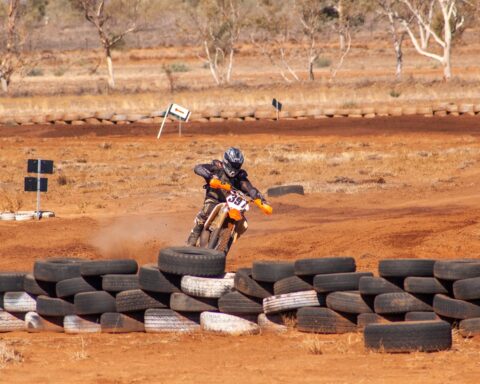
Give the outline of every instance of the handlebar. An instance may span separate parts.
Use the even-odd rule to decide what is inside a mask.
[[[232,191],[232,190],[242,194],[249,202],[253,201],[262,212],[270,216],[273,212],[273,207],[267,204],[264,204],[261,199],[253,199],[248,197],[242,193],[242,192],[235,189],[228,183],[224,183],[220,180],[216,178],[212,178],[209,182],[209,186],[212,188],[217,189],[222,189],[229,192]]]

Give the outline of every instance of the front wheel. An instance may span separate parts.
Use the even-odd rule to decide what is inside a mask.
[[[227,254],[233,241],[233,236],[232,236],[235,225],[234,223],[228,222],[226,227],[222,227],[219,234],[218,235],[218,240],[215,249],[223,252]]]

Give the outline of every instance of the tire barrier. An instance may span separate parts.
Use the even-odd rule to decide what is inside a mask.
[[[433,352],[450,348],[452,344],[452,326],[458,327],[461,335],[468,337],[480,334],[480,261],[473,259],[438,261],[427,259],[389,259],[379,261],[378,278],[369,272],[358,272],[353,257],[333,257],[302,259],[292,262],[255,261],[251,268],[242,268],[234,273],[225,273],[225,256],[218,252],[188,247],[173,247],[160,250],[158,264],[139,266],[133,259],[91,261],[65,257],[35,261],[32,275],[25,272],[0,272],[0,333],[13,331],[82,333],[173,332],[194,332],[200,330],[229,335],[242,335],[266,332],[285,332],[294,325],[301,332],[332,334],[364,331],[366,349],[390,352],[423,351]]]
[[[448,103],[438,103],[430,106],[383,106],[348,109],[331,107],[295,108],[293,105],[291,110],[281,111],[279,118],[300,119],[312,118],[316,119],[327,118],[363,118],[411,116],[422,116],[426,117],[435,116],[441,117],[446,116],[480,116],[480,104]],[[90,113],[60,113],[31,116],[20,115],[0,116],[0,125],[37,125],[48,124],[71,125],[82,125],[86,124],[93,125],[106,124],[110,125],[145,124],[159,124],[163,119],[164,111],[156,111],[148,113],[98,112]],[[252,109],[227,110],[209,109],[193,113],[189,121],[196,122],[251,121],[260,120],[274,120],[278,117],[273,109]]]

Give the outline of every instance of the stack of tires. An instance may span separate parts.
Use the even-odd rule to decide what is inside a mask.
[[[0,332],[8,332],[12,331],[25,330],[25,314],[36,309],[36,297],[25,292],[23,284],[25,273],[12,272],[12,273],[4,272],[0,274]]]
[[[264,308],[267,314],[282,309],[297,309],[297,329],[303,332],[314,333],[337,334],[357,331],[357,317],[362,313],[370,313],[371,309],[358,292],[360,278],[373,275],[367,272],[356,272],[355,260],[350,257],[328,257],[326,258],[302,259],[294,262],[294,276],[281,280],[275,284],[275,296],[264,301]]]
[[[123,293],[138,288],[137,263],[130,259],[89,261],[71,258],[60,258],[54,259],[35,261],[33,275],[26,275],[24,281],[25,291],[37,298],[36,310],[27,314],[26,321],[26,326],[29,331],[51,331],[71,333],[92,333],[104,331],[138,331],[143,330],[143,314],[141,310],[130,313],[130,308],[124,313],[123,307],[117,308],[117,302]]]
[[[192,332],[200,329],[201,317],[202,312],[218,312],[218,298],[233,288],[233,274],[225,274],[225,253],[213,250],[190,247],[173,247],[161,249],[158,259],[158,265],[147,265],[140,269],[139,279],[141,288],[149,294],[167,295],[168,299],[165,306],[148,309],[145,313],[145,332]]]
[[[438,294],[444,294],[448,292],[444,284],[434,276],[434,268],[436,261],[428,259],[390,259],[379,261],[379,273],[380,277],[364,278],[360,281],[360,292],[373,303],[374,314],[366,316],[358,323],[364,330],[365,345],[368,349],[392,352],[423,351],[437,351],[451,348],[452,342],[452,334],[450,324],[441,320],[434,311],[433,307],[434,297]]]
[[[445,291],[437,293],[433,300],[433,310],[440,316],[451,323],[457,325],[462,336],[468,337],[480,334],[480,260],[464,259],[463,260],[437,261],[434,267],[434,274],[437,280],[445,287]]]

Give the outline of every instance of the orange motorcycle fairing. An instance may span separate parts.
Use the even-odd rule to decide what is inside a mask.
[[[243,217],[240,211],[235,209],[230,209],[228,213],[229,217],[233,220],[237,221],[241,221],[243,218]]]

